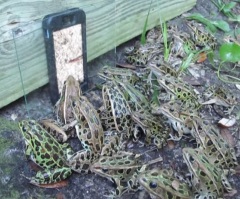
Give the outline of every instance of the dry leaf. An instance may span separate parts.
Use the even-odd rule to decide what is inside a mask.
[[[197,79],[200,78],[199,70],[196,70],[192,68],[188,68],[188,70],[192,76],[195,76],[193,77]]]
[[[56,199],[65,199],[66,198],[64,194],[60,192],[61,193],[57,193],[56,195]]]
[[[232,189],[230,192],[226,193],[224,193],[224,197],[230,197],[234,196],[237,192],[237,190],[236,189]]]
[[[228,119],[226,118],[222,118],[218,123],[220,126],[225,127],[229,127],[233,126],[236,122],[236,119],[234,118]]]
[[[217,103],[215,102],[217,101],[216,98],[214,98],[212,99],[202,103],[202,105],[205,105]]]
[[[179,181],[175,180],[173,180],[172,185],[173,188],[178,191],[179,189]]]
[[[168,143],[168,147],[169,149],[173,149],[175,146],[175,145],[174,141],[170,140],[168,140],[167,143]]]
[[[35,163],[36,162],[30,161],[29,164],[30,168],[36,172],[42,170],[42,168]]]
[[[240,90],[240,84],[236,84],[236,88]]]
[[[207,58],[207,54],[204,52],[203,52],[199,54],[197,58],[197,63],[201,63],[205,61]]]
[[[228,128],[220,128],[220,133],[224,140],[226,140],[228,144],[232,147],[236,146],[235,145],[235,141],[233,137]]]
[[[122,68],[126,68],[135,70],[137,68],[135,66],[128,64],[116,63],[116,65],[122,67]]]
[[[11,114],[11,118],[14,122],[17,118],[17,115],[15,114]]]
[[[238,165],[235,169],[236,174],[239,174],[240,176],[240,165]]]
[[[229,105],[225,102],[217,97],[215,97],[207,101],[202,103],[203,105],[212,104],[216,104],[221,106],[228,107]]]
[[[47,188],[59,188],[64,187],[68,185],[68,181],[67,180],[63,180],[61,181],[56,183],[48,184],[41,184],[37,185],[38,187]]]

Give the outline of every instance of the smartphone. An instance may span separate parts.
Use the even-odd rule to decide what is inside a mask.
[[[69,75],[71,75],[80,82],[83,90],[87,90],[87,72],[86,63],[87,59],[86,44],[86,17],[84,11],[78,8],[73,8],[61,12],[48,15],[44,17],[42,22],[43,32],[46,50],[48,69],[49,80],[51,101],[54,105],[60,97],[60,93],[63,87],[65,81]]]

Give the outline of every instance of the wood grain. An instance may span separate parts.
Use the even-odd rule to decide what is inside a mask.
[[[142,33],[145,20],[147,15],[151,0],[140,0],[136,1],[132,0],[70,0],[66,1],[46,0],[39,1],[35,0],[27,1],[13,0],[0,1],[0,62],[0,108],[23,96],[23,85],[26,94],[42,86],[48,82],[46,58],[41,26],[42,18],[47,14],[61,11],[70,8],[79,7],[86,12],[87,28],[87,47],[88,61],[93,59],[114,48],[120,44]],[[148,29],[152,28],[160,23],[160,17],[162,21],[171,19],[192,8],[195,4],[197,0],[153,0],[151,6],[148,24]],[[22,75],[23,83],[21,80]]]

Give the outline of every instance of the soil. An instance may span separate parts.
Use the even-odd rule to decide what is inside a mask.
[[[18,127],[18,121],[29,118],[38,120],[45,118],[55,118],[53,111],[54,107],[51,103],[49,93],[49,86],[47,85],[29,94],[24,98],[18,100],[0,110],[0,188],[0,198],[8,199],[17,198],[55,198],[59,199],[68,198],[81,198],[85,199],[96,198],[106,198],[114,189],[114,184],[108,180],[95,174],[91,174],[83,175],[75,173],[65,182],[69,185],[56,189],[42,188],[29,184],[29,180],[23,176],[34,176],[36,167],[31,162],[27,161],[24,153],[25,147],[24,141]],[[151,150],[151,147],[139,147],[137,144],[129,148],[130,151],[136,151],[142,153],[148,150],[146,160],[162,156],[163,161],[154,165],[154,167],[167,168],[172,168],[181,173],[186,170],[186,166],[183,161],[181,148],[187,144],[189,140],[172,143],[160,150]],[[100,57],[88,64],[89,71],[89,84],[92,89],[84,93],[97,108],[101,106],[102,102],[101,97],[101,91],[93,86],[102,82],[96,75],[98,70],[105,65],[113,65],[117,62],[121,62],[123,57],[123,51],[124,47],[134,44],[136,39],[122,45],[117,48],[117,55],[114,50]],[[217,78],[216,71],[207,61],[199,70],[204,74],[202,80],[206,86],[213,85],[220,85],[229,89],[236,94],[238,98],[238,102],[240,102],[240,91],[234,85],[224,83]],[[225,19],[218,11],[216,7],[210,1],[202,0],[198,0],[196,5],[189,13],[200,13],[210,19]],[[236,124],[227,130],[233,135],[236,152],[240,158],[240,151],[239,134],[240,124],[238,119]],[[227,196],[223,198],[234,199],[240,199],[240,175],[236,174],[229,177],[230,182],[237,191],[235,195],[231,197]],[[149,194],[142,190],[135,192],[126,193],[120,198],[131,199],[139,198],[144,199],[150,198]],[[178,17],[168,23],[174,23],[181,24],[182,18]],[[211,119],[215,122],[222,118],[214,114]],[[235,113],[239,114],[240,110],[239,103]],[[70,141],[75,145],[74,139]],[[238,10],[240,8],[238,3]]]

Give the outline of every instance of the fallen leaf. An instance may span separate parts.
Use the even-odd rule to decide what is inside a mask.
[[[42,170],[42,168],[32,161],[30,161],[29,164],[30,168],[36,172]]]
[[[170,140],[168,140],[167,143],[168,143],[168,147],[170,150],[174,148],[175,146],[175,145],[174,141]]]
[[[227,103],[220,99],[216,96],[216,97],[213,98],[207,101],[202,103],[204,105],[211,104],[215,104],[220,105],[226,107],[230,106],[227,104]]]
[[[197,79],[200,78],[201,74],[200,76],[199,70],[191,68],[188,68],[189,73],[195,78]]]
[[[61,193],[57,193],[56,195],[56,199],[65,199],[66,198],[64,194],[60,192]]]
[[[128,64],[116,63],[116,65],[122,67],[122,68],[126,68],[135,70],[137,68],[135,66]]]
[[[197,63],[201,63],[205,61],[207,58],[207,54],[204,52],[203,52],[199,54],[197,58]]]
[[[61,181],[56,183],[46,184],[41,184],[37,185],[38,187],[47,188],[59,188],[64,187],[68,185],[68,181],[67,180],[63,180]]]
[[[202,105],[204,105],[213,104],[217,102],[216,98],[212,98],[214,99],[211,99],[202,103]]]
[[[232,147],[236,146],[235,145],[235,141],[233,137],[228,128],[220,128],[220,133],[224,140],[226,140],[228,144]]]
[[[186,76],[182,78],[184,79],[183,80],[189,84],[193,86],[200,86],[204,84],[202,79],[198,78],[190,77],[191,76]]]
[[[225,127],[229,127],[233,126],[236,122],[236,119],[234,118],[226,119],[228,118],[222,118],[218,123],[220,126]]]
[[[236,189],[232,189],[230,192],[226,193],[224,193],[225,198],[226,197],[230,197],[234,196],[237,192],[237,190]]]
[[[235,169],[236,174],[240,174],[240,165],[238,165]]]
[[[240,84],[236,84],[236,88],[240,90]]]
[[[11,114],[11,118],[14,122],[17,118],[17,115],[15,114]]]
[[[172,187],[176,190],[178,191],[179,189],[179,182],[177,180],[173,180],[172,183]]]

